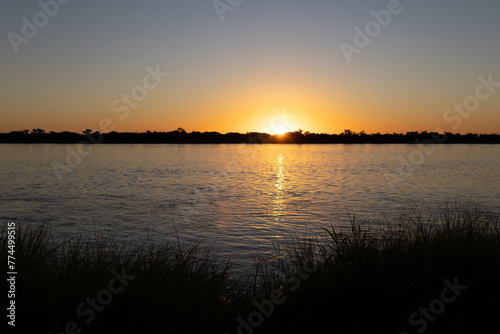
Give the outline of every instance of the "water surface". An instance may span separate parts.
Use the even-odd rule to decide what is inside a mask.
[[[291,235],[318,235],[324,233],[321,228],[333,225],[341,229],[348,226],[354,212],[358,220],[366,220],[375,225],[398,216],[410,201],[433,210],[447,201],[470,198],[496,209],[500,208],[500,145],[437,145],[426,149],[411,145],[392,144],[384,145],[147,145],[94,145],[86,155],[79,158],[68,154],[83,148],[76,145],[44,144],[1,144],[0,149],[1,190],[0,195],[0,221],[5,222],[13,219],[38,222],[49,222],[53,229],[67,233],[95,231],[97,225],[103,232],[112,229],[121,237],[140,238],[149,233],[165,239],[173,238],[176,232],[183,238],[204,238],[215,242],[220,252],[242,265],[249,264],[254,253],[268,250],[272,242]],[[64,166],[69,172],[57,175],[53,166]]]

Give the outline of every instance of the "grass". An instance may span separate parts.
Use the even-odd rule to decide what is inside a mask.
[[[423,324],[412,326],[408,318],[421,307],[428,307],[433,300],[441,298],[441,293],[446,286],[444,280],[452,282],[456,278],[460,285],[467,285],[467,289],[452,303],[446,304],[443,312],[427,323],[426,333],[500,333],[500,325],[497,320],[500,308],[500,227],[497,215],[488,214],[478,206],[469,203],[451,207],[442,208],[440,216],[434,218],[430,216],[425,219],[417,209],[414,215],[407,217],[389,229],[372,233],[353,221],[351,231],[347,233],[341,233],[332,228],[326,230],[328,237],[322,244],[322,252],[319,256],[317,268],[304,283],[300,290],[275,314],[275,322],[269,326],[268,332],[279,329],[291,333],[329,333],[333,332],[348,333],[398,333],[402,331],[417,333],[424,329]],[[415,320],[425,318],[419,315]]]
[[[48,229],[42,225],[37,227],[18,225],[16,245],[17,288],[16,299],[18,307],[16,333],[43,333],[64,331],[67,321],[74,321],[84,333],[123,333],[192,332],[202,327],[218,329],[231,311],[226,301],[233,291],[232,282],[228,277],[228,264],[219,262],[211,250],[200,242],[192,244],[169,244],[159,245],[152,240],[126,247],[109,236],[104,238],[79,237],[75,239],[58,241],[52,239]],[[112,296],[112,301],[99,312],[95,312],[95,319],[87,324],[90,315],[80,316],[76,307],[89,298],[96,298],[101,289],[107,289],[113,276],[112,269],[121,274],[124,269],[127,275],[135,276],[122,291]],[[6,268],[6,248],[2,247],[2,268]],[[6,228],[0,233],[3,241],[6,237]],[[116,282],[114,288],[119,289],[120,284]],[[90,307],[83,307],[82,314]]]
[[[72,321],[84,333],[297,333],[418,333],[500,333],[498,317],[500,313],[500,224],[497,213],[490,213],[473,202],[445,206],[437,216],[425,215],[415,207],[412,215],[404,216],[398,221],[386,224],[385,229],[369,230],[353,219],[350,231],[342,232],[333,227],[325,228],[325,235],[302,239],[298,238],[275,246],[275,253],[267,257],[261,256],[256,259],[254,271],[245,279],[236,279],[230,275],[230,263],[221,260],[206,242],[161,244],[150,239],[132,246],[117,241],[110,235],[57,240],[46,227],[17,224],[16,257],[16,300],[17,310],[16,333],[64,333],[68,322]],[[112,300],[87,323],[91,313],[80,316],[76,308],[90,298],[105,297],[111,280],[116,277],[113,271],[133,276],[120,292],[112,294]],[[7,267],[7,229],[5,225],[0,234],[0,250],[2,269]],[[453,302],[439,304],[447,283],[467,286],[455,296],[449,288],[443,295]],[[433,307],[437,314],[420,315],[420,309]],[[6,308],[6,294],[2,292],[1,307]],[[6,279],[2,281],[3,287],[7,291]],[[115,288],[119,286],[118,280],[114,280]],[[412,323],[408,320],[416,312]]]

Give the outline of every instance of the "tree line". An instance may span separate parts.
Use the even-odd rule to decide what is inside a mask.
[[[84,142],[97,144],[101,143],[116,144],[122,143],[155,144],[219,144],[248,143],[263,144],[267,143],[282,144],[315,144],[338,143],[372,143],[376,144],[391,143],[459,143],[492,144],[500,143],[500,134],[482,134],[470,133],[464,134],[447,132],[441,133],[422,131],[418,131],[402,133],[374,133],[368,134],[364,131],[356,132],[347,129],[339,134],[313,133],[301,130],[290,132],[280,135],[256,132],[240,133],[232,132],[224,134],[217,132],[203,132],[193,131],[188,133],[182,127],[176,130],[165,132],[150,131],[142,132],[116,132],[102,133],[87,128],[80,133],[66,131],[60,132],[47,132],[41,129],[14,131],[7,133],[0,133],[0,143],[77,143]]]

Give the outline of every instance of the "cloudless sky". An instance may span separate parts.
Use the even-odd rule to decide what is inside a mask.
[[[346,0],[245,0],[223,13],[218,13],[212,0],[145,1],[117,0],[73,0],[59,7],[58,12],[15,52],[7,34],[23,36],[23,16],[31,23],[42,9],[38,1],[6,0],[0,4],[0,132],[37,128],[53,131],[80,131],[86,128],[100,130],[105,119],[104,130],[112,128],[116,131],[169,131],[182,127],[189,131],[214,131],[223,132],[274,131],[275,127],[283,125],[289,132],[300,128],[314,132],[338,133],[346,129],[369,132],[444,131],[461,132],[500,133],[500,84],[479,91],[488,98],[474,99],[480,76],[500,83],[500,2],[489,0],[400,0],[400,14],[392,14],[390,22],[373,33],[368,45],[351,54],[349,63],[340,46],[342,42],[355,46],[355,26],[365,31],[365,24],[375,20],[370,11],[388,10],[388,1]],[[143,79],[156,68],[168,73],[154,89],[154,78],[148,79],[151,90],[144,89]],[[120,99],[134,91],[147,93],[143,100],[132,100],[134,109]],[[469,111],[446,111],[465,101],[472,103]],[[41,0],[42,3],[52,3],[56,0]]]

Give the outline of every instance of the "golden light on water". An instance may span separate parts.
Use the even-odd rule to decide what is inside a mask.
[[[278,156],[276,176],[275,190],[274,199],[274,206],[273,215],[276,222],[281,221],[281,216],[283,216],[284,211],[286,207],[286,203],[284,197],[284,193],[285,183],[284,185],[285,178],[283,162],[283,155],[281,152]]]

